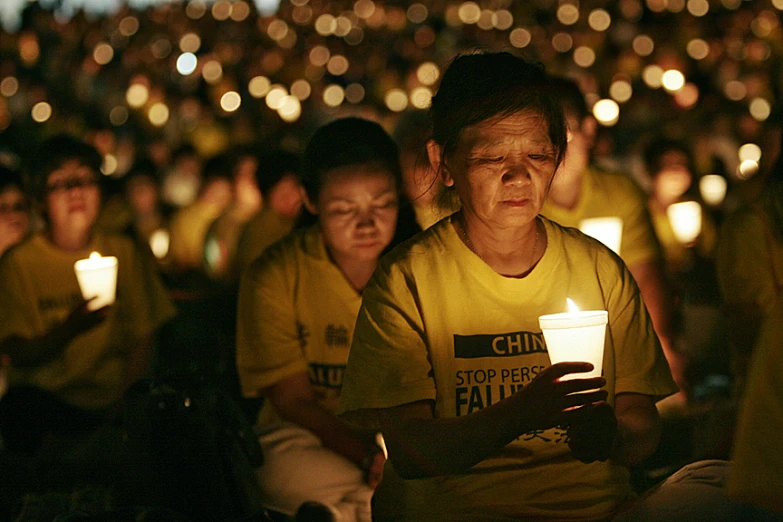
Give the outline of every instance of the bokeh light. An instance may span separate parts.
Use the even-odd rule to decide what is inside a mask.
[[[746,161],[752,161],[757,163],[760,161],[762,154],[762,150],[757,144],[753,143],[745,143],[739,147],[738,152],[738,157],[741,162]]]
[[[32,107],[31,112],[31,116],[34,121],[38,123],[43,123],[47,121],[51,118],[53,111],[51,106],[48,102],[42,101],[37,103]]]
[[[241,96],[235,91],[228,91],[221,96],[220,103],[221,109],[227,112],[234,112],[240,107],[241,103]]]
[[[664,72],[661,78],[661,84],[666,91],[675,92],[683,88],[685,84],[685,78],[682,72],[675,69],[671,69]]]
[[[594,104],[593,109],[593,115],[600,124],[607,127],[615,125],[619,120],[619,105],[614,100],[608,99],[601,99]]]
[[[249,81],[248,86],[248,91],[250,95],[256,98],[261,98],[267,95],[271,87],[271,83],[269,79],[265,76],[255,76]]]
[[[184,52],[178,57],[176,65],[177,71],[184,76],[192,74],[196,69],[198,63],[198,59],[193,53],[189,52]]]
[[[387,108],[394,112],[402,112],[408,107],[408,96],[402,89],[390,89],[386,94],[384,100]]]
[[[162,127],[168,122],[170,114],[168,106],[160,101],[151,105],[147,113],[148,118],[151,124],[157,127]]]

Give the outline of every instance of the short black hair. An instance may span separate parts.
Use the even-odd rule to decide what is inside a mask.
[[[50,174],[60,168],[68,161],[75,160],[94,171],[102,191],[104,182],[101,170],[103,159],[96,148],[83,140],[68,134],[56,134],[42,141],[37,148],[29,163],[29,173],[34,194],[38,197],[43,197],[47,181]]]
[[[256,179],[257,185],[263,196],[266,197],[269,191],[287,175],[291,175],[300,178],[301,162],[300,154],[282,149],[277,148],[263,150],[258,155],[259,166],[256,171]]]
[[[401,170],[398,147],[394,141],[381,125],[369,120],[357,117],[347,117],[335,120],[319,128],[310,139],[303,154],[301,182],[307,195],[311,201],[316,201],[324,182],[324,173],[339,167],[368,164],[376,164],[393,174],[398,191],[401,186]]]
[[[661,168],[661,158],[668,152],[681,152],[686,156],[689,170],[695,174],[693,159],[693,155],[689,146],[686,142],[664,136],[654,137],[644,150],[644,162],[648,174],[652,179],[658,174]]]
[[[1,163],[0,164],[0,193],[1,193],[11,188],[15,188],[25,193],[25,187],[23,178],[21,172]]]
[[[433,139],[442,146],[445,155],[452,152],[464,129],[499,115],[509,115],[525,110],[537,111],[547,123],[549,137],[555,149],[557,165],[562,161],[567,146],[565,121],[560,103],[549,87],[550,79],[541,64],[530,62],[506,52],[476,52],[457,55],[443,74],[437,93],[433,97],[430,111],[433,127]]]
[[[574,115],[578,117],[580,121],[589,116],[590,112],[587,105],[584,94],[576,81],[570,78],[553,76],[550,81],[551,88],[558,98],[563,108],[565,116]]]

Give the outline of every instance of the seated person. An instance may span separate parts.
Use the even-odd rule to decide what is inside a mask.
[[[783,355],[780,350],[783,345],[783,298],[779,298],[772,307],[756,344],[747,379],[747,388],[744,395],[732,455],[732,465],[728,479],[728,491],[730,496],[758,507],[771,510],[778,514],[778,520],[783,520],[783,446],[779,437],[783,426]]]
[[[242,231],[238,245],[237,257],[238,269],[240,273],[252,263],[268,247],[286,235],[293,229],[302,209],[302,188],[298,178],[300,159],[298,154],[277,150],[269,150],[260,152],[259,167],[256,171],[256,181],[263,199],[262,209],[252,217]]]
[[[30,231],[30,209],[29,204],[21,176],[16,172],[6,166],[0,165],[0,257],[9,248],[23,240]]]
[[[736,393],[741,394],[746,372],[761,324],[770,313],[775,302],[783,293],[783,153],[777,157],[767,176],[765,188],[761,197],[740,207],[725,219],[721,228],[716,254],[716,267],[731,344],[731,369],[736,385]]]
[[[0,429],[6,449],[22,454],[40,455],[47,441],[76,439],[98,426],[116,413],[126,388],[145,374],[151,359],[151,343],[156,330],[173,315],[174,311],[154,270],[128,237],[97,232],[94,227],[101,205],[101,158],[93,147],[71,136],[59,135],[44,141],[32,164],[31,175],[46,227],[8,252],[0,261],[0,352],[10,359],[9,390],[0,402]],[[92,252],[118,258],[116,303],[93,310],[82,296],[74,268],[75,261],[89,257]]]
[[[575,81],[565,78],[553,78],[551,84],[562,105],[568,124],[568,146],[563,162],[553,180],[551,188],[542,210],[542,215],[564,226],[580,228],[584,220],[607,217],[619,217],[622,221],[619,247],[616,252],[625,262],[639,287],[675,379],[682,390],[688,389],[684,375],[686,363],[680,352],[675,349],[673,326],[674,301],[671,289],[665,275],[661,247],[657,239],[650,215],[646,208],[646,196],[630,177],[623,173],[603,171],[592,164],[592,156],[596,133],[597,122],[589,111],[583,94]]]
[[[257,425],[266,462],[256,471],[265,506],[291,516],[308,501],[317,501],[338,512],[343,522],[371,521],[370,500],[380,476],[385,456],[376,442],[375,431],[357,430],[337,418],[335,414],[356,318],[365,286],[384,251],[393,240],[398,226],[400,199],[400,169],[397,147],[379,124],[358,118],[348,118],[335,120],[319,129],[310,140],[304,153],[302,176],[306,208],[316,222],[311,226],[295,231],[264,251],[243,273],[238,293],[237,365],[244,396],[265,398]]]
[[[176,211],[172,216],[170,224],[170,246],[168,254],[172,272],[181,274],[194,273],[203,273],[204,251],[207,233],[211,224],[227,209],[233,199],[232,176],[232,165],[228,155],[219,155],[208,160],[204,166],[203,179],[197,196],[194,202]]]
[[[661,426],[654,401],[677,390],[637,285],[623,262],[604,245],[572,228],[563,228],[539,214],[566,147],[567,124],[542,68],[507,53],[477,53],[458,56],[446,70],[432,104],[433,134],[427,148],[433,169],[459,194],[463,209],[386,254],[364,290],[341,395],[341,410],[346,420],[383,432],[390,462],[374,498],[374,520],[497,522],[511,520],[609,520],[628,507],[633,497],[628,468],[650,456],[658,444]],[[608,311],[602,377],[579,378],[594,366],[585,362],[564,362],[551,365],[538,321],[539,315],[564,311],[569,297],[583,309]]]

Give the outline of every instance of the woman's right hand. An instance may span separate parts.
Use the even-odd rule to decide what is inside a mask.
[[[84,300],[71,310],[64,322],[59,325],[63,336],[69,340],[91,329],[104,321],[108,315],[111,305],[107,305],[103,307],[93,310],[89,310],[89,303],[93,300]]]
[[[607,391],[599,389],[607,383],[603,377],[596,377],[580,379],[560,380],[563,376],[575,373],[590,372],[593,368],[593,364],[585,362],[563,362],[548,367],[517,393],[524,404],[524,414],[527,419],[527,431],[550,429],[567,423],[570,416],[580,407],[605,401],[608,395]]]

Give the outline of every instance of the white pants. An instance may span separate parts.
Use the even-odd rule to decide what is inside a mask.
[[[265,427],[259,434],[259,441],[263,449],[264,463],[255,471],[261,491],[262,502],[265,507],[292,516],[301,504],[307,501],[317,501],[334,509],[340,516],[340,522],[371,522],[371,500],[374,490],[364,482],[364,473],[352,462],[322,445],[320,440],[310,431],[291,423],[281,422]]]
[[[725,480],[731,462],[723,460],[702,460],[685,466],[675,473],[660,485],[653,493],[637,502],[632,508],[615,518],[613,522],[658,522],[662,521],[693,522],[781,521],[780,517],[756,508],[736,502],[728,497],[725,487]]]

